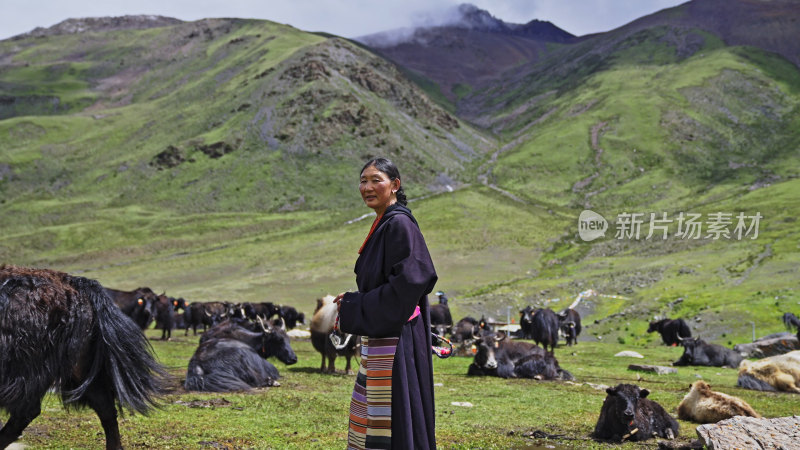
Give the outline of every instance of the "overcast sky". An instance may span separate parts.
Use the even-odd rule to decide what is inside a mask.
[[[469,2],[458,0],[227,0],[221,1],[197,0],[0,0],[0,40],[34,29],[38,26],[48,27],[68,18],[114,16],[133,14],[152,14],[172,17],[187,21],[213,17],[259,18],[289,24],[304,31],[323,31],[346,37],[357,37],[376,32],[417,25],[428,22],[444,11],[462,3],[471,3],[488,11],[496,17],[510,23],[526,23],[532,19],[546,20],[575,35],[580,35],[611,30],[642,16],[686,2],[683,0],[473,0]]]

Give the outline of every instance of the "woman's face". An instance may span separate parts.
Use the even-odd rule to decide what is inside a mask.
[[[387,175],[379,170],[374,166],[368,166],[361,174],[359,189],[362,197],[366,205],[376,211],[379,215],[383,213],[387,207],[396,202],[396,196],[395,192],[399,189],[399,180],[390,180]]]

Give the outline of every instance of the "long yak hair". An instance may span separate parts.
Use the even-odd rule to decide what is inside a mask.
[[[0,432],[0,448],[4,448],[17,439],[27,425],[40,414],[41,400],[51,387],[60,394],[65,408],[89,406],[98,414],[105,433],[107,448],[121,448],[117,417],[124,409],[145,414],[154,406],[166,372],[153,356],[153,350],[140,328],[117,307],[97,281],[45,269],[33,269],[2,265],[0,269],[0,407],[9,412],[10,418]]]

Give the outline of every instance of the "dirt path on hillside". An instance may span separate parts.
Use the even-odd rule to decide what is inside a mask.
[[[575,183],[572,188],[572,192],[577,194],[593,182],[600,174],[599,172],[602,167],[602,155],[604,151],[599,145],[599,140],[605,130],[608,124],[607,120],[594,125],[591,130],[591,147],[594,152],[594,160],[595,172],[591,175]],[[589,192],[584,194],[584,205],[586,208],[590,208],[589,199],[590,197],[602,191],[602,190]]]

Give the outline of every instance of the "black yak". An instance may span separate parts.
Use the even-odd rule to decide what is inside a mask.
[[[797,331],[797,337],[800,341],[800,319],[791,312],[787,312],[783,315],[782,319],[786,327],[790,330],[794,327]]]
[[[431,331],[443,336],[452,331],[453,323],[451,313],[448,306],[444,304],[435,304],[430,306],[430,317]]]
[[[593,435],[597,439],[616,441],[628,440],[633,441],[643,441],[656,436],[673,439],[678,436],[679,426],[676,420],[665,411],[663,407],[654,401],[647,399],[649,391],[630,384],[620,384],[615,387],[606,389],[607,396],[604,401]]]
[[[663,319],[649,323],[647,333],[657,332],[660,334],[665,345],[672,346],[680,345],[680,338],[689,338],[692,336],[688,325],[685,320],[678,318],[680,319]]]
[[[187,390],[221,392],[243,390],[258,387],[277,385],[276,381],[280,376],[276,367],[265,359],[273,356],[288,365],[296,363],[297,358],[290,344],[289,338],[284,329],[271,327],[261,322],[261,330],[257,332],[251,331],[229,319],[213,327],[201,337],[200,343],[190,361],[184,386]]]
[[[532,338],[537,345],[541,345],[545,350],[549,347],[552,354],[558,341],[559,321],[557,314],[549,308],[535,310],[532,317]]]
[[[143,330],[149,328],[155,318],[155,305],[158,300],[158,296],[148,287],[140,287],[132,291],[124,291],[108,288],[104,288],[105,292],[124,313],[140,326]]]
[[[679,338],[684,348],[684,354],[672,365],[679,366],[708,366],[737,368],[743,359],[740,353],[717,344],[710,344],[699,338]]]
[[[285,327],[290,330],[296,327],[298,322],[305,325],[305,317],[304,313],[297,311],[295,307],[289,306],[280,306],[279,317],[283,319],[285,324]]]
[[[558,315],[557,314],[562,333],[564,334],[567,345],[572,346],[573,344],[577,344],[577,338],[580,334],[582,329],[580,314],[575,310],[571,308],[568,308]]]
[[[0,406],[10,414],[10,418],[0,432],[0,448],[5,448],[17,439],[30,422],[40,414],[41,402],[46,392],[52,388],[59,392],[65,407],[90,407],[97,413],[103,427],[108,449],[122,448],[116,414],[124,409],[146,414],[154,405],[165,372],[153,357],[152,349],[140,328],[117,307],[100,284],[96,281],[50,270],[0,266]]]
[[[533,378],[543,380],[575,380],[571,374],[561,368],[553,354],[534,344],[507,339],[504,333],[483,332],[481,336],[477,336],[474,342],[476,353],[472,363],[468,368],[468,376],[495,376],[503,378]]]

